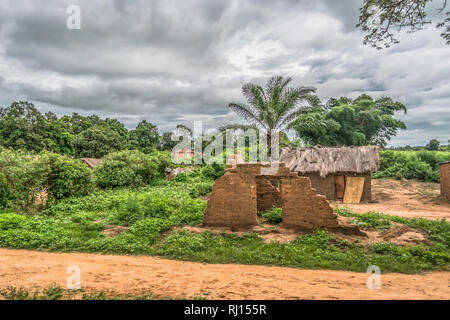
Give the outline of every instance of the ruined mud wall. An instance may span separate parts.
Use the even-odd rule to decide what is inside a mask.
[[[450,201],[450,162],[446,162],[448,163],[444,163],[440,164],[440,182],[441,196],[446,199]]]
[[[317,193],[325,196],[327,200],[335,200],[335,183],[334,174],[331,174],[323,178],[317,173],[308,173],[310,174],[300,175],[301,176],[307,177],[310,179],[312,188],[316,189]],[[365,178],[363,191],[361,199],[362,202],[368,202],[372,201],[371,180],[370,174],[362,174],[344,173],[340,173],[337,175],[352,176],[361,176]]]
[[[275,202],[280,203],[283,210],[283,227],[301,230],[327,227],[329,229],[351,234],[359,233],[359,229],[355,226],[340,223],[336,215],[324,195],[318,195],[311,185],[310,179],[306,177],[301,177],[291,171],[282,163],[270,175],[262,174],[262,168],[268,168],[269,165],[259,163],[251,164],[246,163],[228,167],[224,176],[216,180],[205,212],[203,225],[207,226],[239,228],[247,228],[257,225],[257,209],[271,205]],[[270,184],[269,180],[280,180],[280,192]],[[263,197],[258,197],[258,185],[261,189],[259,194]],[[263,199],[262,204],[257,203]]]
[[[218,178],[213,186],[211,195],[205,211],[203,225],[208,226],[240,228],[257,225],[256,181],[255,176],[242,175],[230,172],[226,172],[224,176]]]

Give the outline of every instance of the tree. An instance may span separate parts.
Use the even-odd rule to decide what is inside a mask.
[[[126,137],[121,136],[114,130],[107,126],[101,125],[87,129],[75,136],[73,143],[74,152],[76,156],[83,157],[100,158],[112,152],[123,150],[126,146]]]
[[[46,150],[66,154],[70,154],[71,150],[71,135],[62,122],[58,119],[56,115],[50,112],[42,115],[32,103],[22,101],[20,102],[14,102],[7,108],[0,109],[0,144],[6,148],[17,149],[22,149],[30,151],[39,151]]]
[[[392,44],[396,44],[399,42],[395,37],[393,29],[397,31],[407,28],[410,33],[418,31],[423,29],[425,25],[432,24],[427,18],[426,6],[432,2],[432,0],[364,0],[363,6],[360,11],[359,23],[356,25],[369,34],[364,37],[363,43],[378,49],[387,48]],[[437,27],[443,29],[441,36],[447,44],[450,44],[450,10],[444,13],[447,17],[436,24]],[[442,14],[447,4],[447,0],[443,0],[442,5],[437,14]]]
[[[157,128],[153,125],[145,120],[142,120],[135,129],[130,131],[129,134],[130,141],[130,145],[132,149],[137,149],[145,153],[150,153],[160,145],[160,139]]]
[[[406,129],[405,123],[394,118],[395,111],[403,111],[406,113],[406,107],[399,102],[395,102],[391,98],[385,97],[375,100],[367,95],[362,95],[354,100],[348,98],[330,99],[325,107],[301,114],[292,125],[298,137],[303,139],[308,144],[317,144],[327,146],[348,145],[366,145],[371,144],[386,147],[387,141],[396,135],[399,129]],[[312,127],[304,126],[303,123],[309,123],[315,121],[328,123],[328,126],[316,126]]]
[[[159,148],[157,148],[161,151],[171,151],[178,143],[178,141],[173,141],[172,138],[172,132],[164,132],[162,136],[159,138],[161,139]]]
[[[289,129],[292,122],[305,110],[306,106],[300,104],[303,102],[309,103],[309,96],[317,90],[312,87],[289,87],[288,85],[293,79],[289,77],[285,78],[281,76],[274,76],[268,80],[264,89],[262,86],[249,83],[243,85],[242,90],[243,94],[247,101],[247,104],[235,103],[230,103],[229,107],[246,121],[252,125],[264,129],[267,133],[267,143],[270,147],[272,134],[276,132],[281,132]]]
[[[428,144],[425,147],[425,149],[433,151],[435,151],[439,150],[440,144],[441,143],[437,140],[435,139],[431,139],[433,140],[430,140]]]

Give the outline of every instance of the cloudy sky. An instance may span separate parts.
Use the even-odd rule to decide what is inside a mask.
[[[407,104],[409,114],[397,116],[407,123],[408,128],[391,141],[391,145],[422,145],[435,137],[444,144],[450,137],[450,47],[445,44],[434,27],[414,34],[399,34],[400,45],[380,51],[362,45],[363,34],[355,28],[362,0],[292,0],[280,1],[258,0],[166,0],[162,1],[136,0],[65,1],[61,0],[0,0],[0,107],[6,107],[13,101],[30,100],[43,112],[51,110],[59,115],[77,113],[119,118],[130,129],[143,119],[156,124],[161,131],[172,130],[179,122],[192,126],[194,121],[201,120],[207,128],[238,121],[237,117],[227,109],[228,102],[242,102],[241,85],[247,82],[263,84],[271,75],[293,76],[295,84],[317,87],[320,98],[325,101],[332,97],[348,96],[353,97],[366,93],[375,97],[386,95]],[[67,7],[73,3],[81,8],[81,30],[70,30],[66,27]]]

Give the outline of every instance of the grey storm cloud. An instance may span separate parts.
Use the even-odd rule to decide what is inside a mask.
[[[247,82],[263,83],[274,74],[292,76],[296,84],[315,86],[321,99],[344,96],[355,97],[365,92],[376,97],[388,95],[409,106],[408,115],[398,115],[410,128],[391,141],[393,145],[425,143],[433,137],[445,142],[450,136],[450,76],[450,49],[432,28],[412,35],[400,33],[401,44],[381,52],[362,45],[363,34],[355,27],[362,0],[321,0],[317,1],[301,0],[272,1],[266,0],[183,0],[149,1],[139,0],[91,1],[61,0],[35,1],[0,0],[0,104],[5,107],[15,100],[30,100],[43,111],[51,110],[61,115],[74,112],[118,118],[131,128],[144,119],[156,124],[161,131],[172,129],[179,123],[191,124],[201,119],[205,127],[210,128],[240,120],[226,107],[230,101],[242,102],[241,85]],[[81,30],[70,30],[66,27],[67,7],[74,4],[81,8]]]

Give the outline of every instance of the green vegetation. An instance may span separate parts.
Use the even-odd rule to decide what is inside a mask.
[[[94,171],[97,178],[98,185],[103,188],[130,187],[135,187],[147,185],[158,178],[164,178],[165,170],[171,163],[171,155],[167,152],[154,152],[150,154],[146,154],[137,150],[131,151],[126,150],[113,153],[106,156],[101,164]]]
[[[450,222],[419,219],[409,219],[373,213],[361,215],[342,209],[337,210],[340,214],[355,217],[354,222],[365,228],[381,229],[388,227],[389,222],[398,222],[414,228],[420,228],[427,233],[432,245],[423,244],[409,247],[400,247],[390,243],[367,245],[340,240],[321,229],[299,237],[291,243],[265,243],[259,234],[247,234],[239,236],[233,234],[191,233],[180,227],[187,225],[197,225],[202,222],[206,202],[193,195],[191,188],[208,183],[206,180],[200,181],[201,173],[186,182],[155,181],[153,185],[134,189],[123,189],[101,190],[87,196],[63,199],[50,204],[38,214],[28,215],[10,211],[0,213],[0,246],[10,248],[20,248],[66,252],[71,251],[155,255],[169,258],[214,263],[237,263],[288,266],[299,268],[324,268],[365,272],[368,265],[376,264],[385,272],[417,273],[426,270],[447,269],[450,261]],[[275,209],[265,215],[274,222],[279,215],[279,209]],[[107,231],[122,225],[122,232],[107,237]]]
[[[0,206],[5,207],[29,209],[33,207],[36,202],[39,192],[45,189],[50,199],[55,200],[70,196],[80,196],[88,194],[93,189],[94,185],[92,172],[82,163],[78,160],[72,159],[67,156],[46,152],[42,152],[38,154],[32,155],[22,152],[15,152],[4,149],[0,149]]]
[[[447,161],[450,161],[450,152],[442,151],[403,151],[385,150],[380,152],[380,167],[378,172],[373,174],[373,178],[392,178],[399,179],[403,178],[408,179],[416,179],[420,181],[439,182],[439,163]]]
[[[270,223],[273,224],[279,224],[282,220],[282,208],[273,207],[271,211],[266,212],[262,212],[261,215],[264,218]]]
[[[367,95],[362,95],[353,100],[345,97],[338,99],[331,98],[326,105],[322,105],[318,98],[315,99],[312,108],[305,112],[299,115],[292,125],[296,132],[297,136],[308,144],[328,146],[338,146],[342,145],[349,146],[378,145],[384,148],[391,137],[396,135],[398,130],[406,129],[405,123],[394,118],[395,111],[403,111],[406,113],[406,106],[387,97],[383,97],[376,100]],[[321,123],[325,123],[328,125],[309,126],[305,124],[315,122]]]
[[[137,294],[129,294],[118,296],[107,296],[104,291],[86,293],[83,289],[72,290],[63,288],[55,283],[41,290],[30,291],[22,287],[19,288],[11,286],[4,288],[0,288],[0,296],[6,300],[153,300],[155,295],[150,291]],[[180,297],[161,297],[162,300],[168,299],[181,300],[189,299],[192,300],[207,300],[209,292],[200,291],[201,292],[190,297],[184,295]]]

